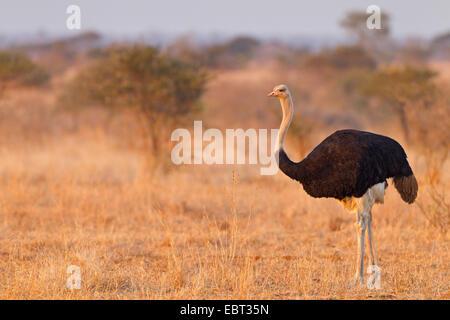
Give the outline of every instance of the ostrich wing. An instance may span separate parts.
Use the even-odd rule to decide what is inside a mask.
[[[341,130],[332,134],[323,141],[302,161],[298,163],[286,163],[285,153],[280,154],[280,168],[292,178],[301,182],[306,192],[314,197],[331,197],[339,199],[352,196],[360,197],[372,186],[394,176],[406,176],[411,175],[412,171],[406,159],[407,157],[402,147],[394,140],[384,136],[357,130]]]

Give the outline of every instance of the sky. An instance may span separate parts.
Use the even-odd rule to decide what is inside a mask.
[[[81,31],[94,30],[104,33],[120,35],[137,36],[149,33],[160,33],[172,35],[191,33],[203,35],[213,34],[230,35],[244,34],[261,37],[282,38],[296,36],[318,37],[322,36],[343,37],[346,33],[337,25],[348,10],[365,11],[368,6],[374,4],[391,15],[392,36],[399,38],[413,36],[428,38],[450,30],[450,0],[314,0],[158,0],[121,0],[0,0],[0,35],[8,35],[44,33],[63,35],[77,32],[66,28],[66,8],[73,3],[81,8]]]

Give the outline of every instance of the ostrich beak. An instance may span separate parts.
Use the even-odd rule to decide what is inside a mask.
[[[271,92],[267,95],[268,97],[277,96],[277,93],[273,91]]]

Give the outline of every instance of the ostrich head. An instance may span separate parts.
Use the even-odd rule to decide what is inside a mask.
[[[274,90],[268,94],[268,97],[277,97],[281,99],[282,98],[287,98],[291,95],[287,86],[283,84],[281,84],[276,86],[272,89]]]

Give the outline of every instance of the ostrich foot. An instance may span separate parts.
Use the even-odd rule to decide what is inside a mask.
[[[357,272],[356,272],[352,280],[352,284],[355,286],[364,286],[364,277],[359,274],[361,273]]]

